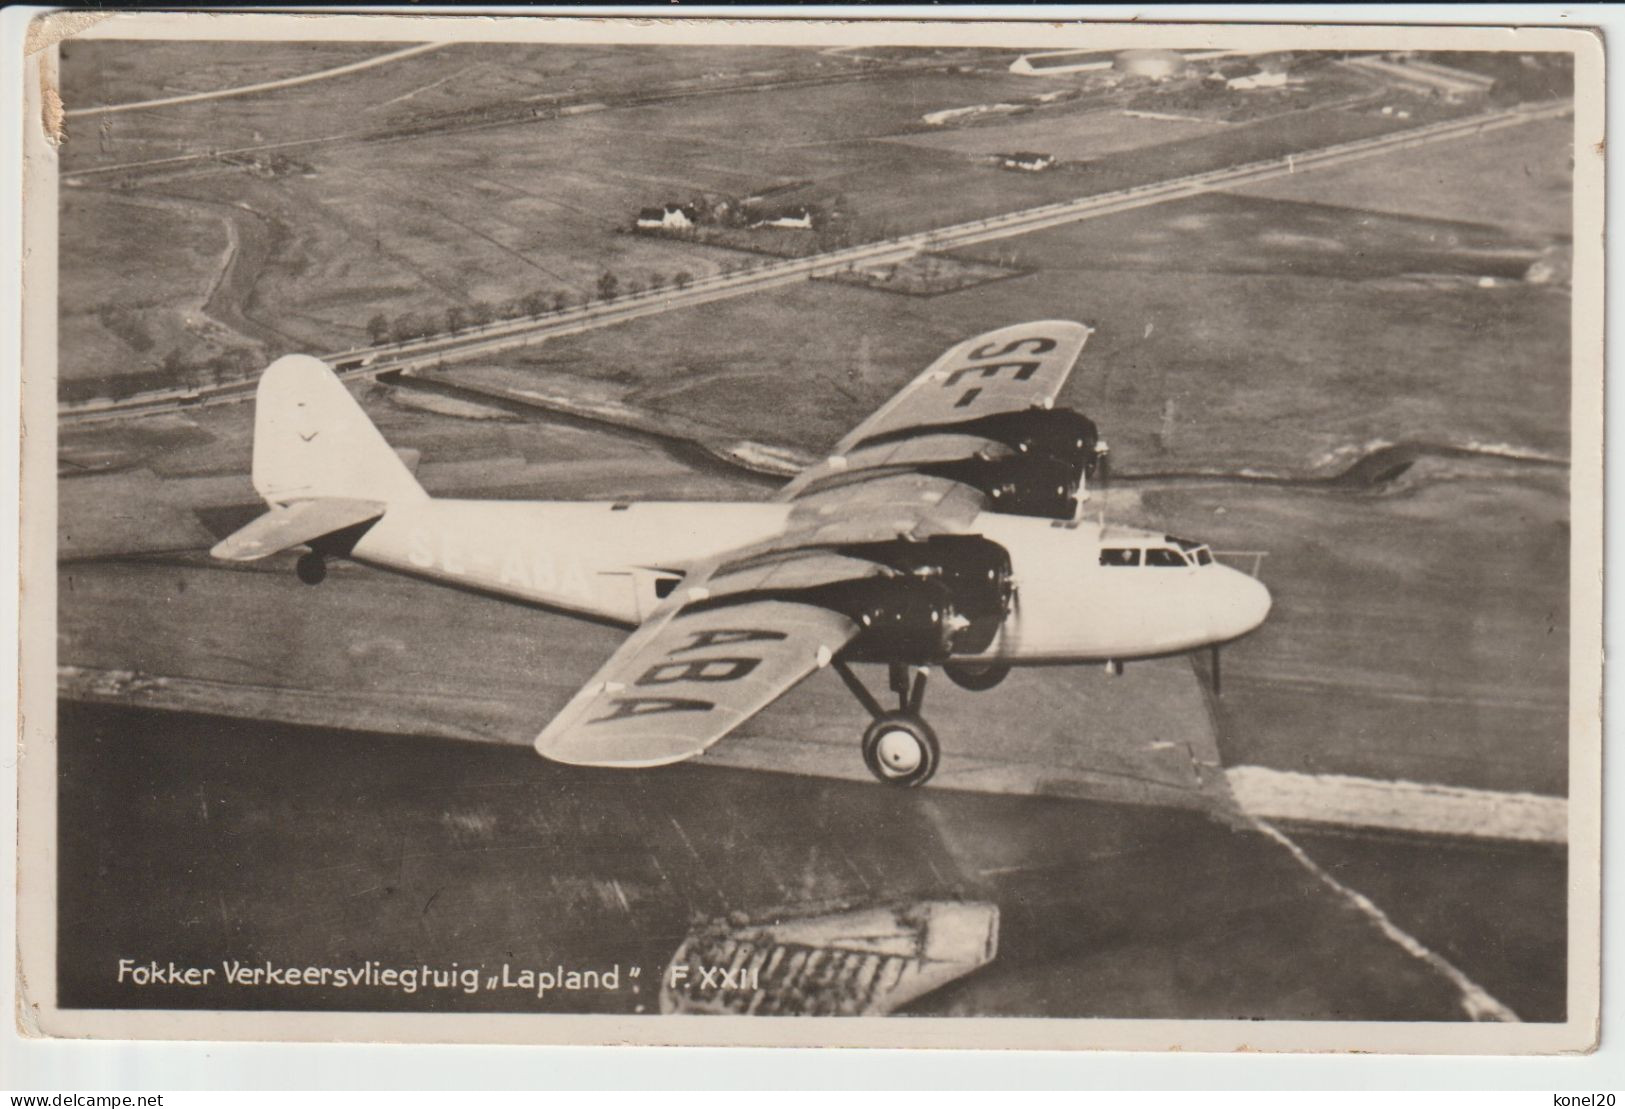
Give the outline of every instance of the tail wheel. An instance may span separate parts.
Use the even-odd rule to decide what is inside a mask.
[[[324,557],[318,552],[312,551],[301,556],[296,563],[296,573],[300,581],[308,585],[316,585],[322,582],[325,578],[327,571]]]
[[[995,663],[978,665],[966,663],[950,662],[943,665],[943,672],[957,685],[964,689],[974,691],[983,691],[991,689],[1000,684],[1009,675],[1010,667],[1005,664]]]
[[[940,761],[940,747],[934,732],[921,718],[907,712],[894,712],[880,715],[864,733],[862,748],[865,763],[876,778],[887,784],[904,788],[917,787],[928,781],[935,773]]]

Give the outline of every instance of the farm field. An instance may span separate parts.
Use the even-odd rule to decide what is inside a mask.
[[[59,306],[60,378],[64,380],[162,370],[165,360],[183,356],[187,363],[202,363],[224,351],[244,351],[257,361],[263,353],[252,340],[211,317],[205,308],[236,254],[237,235],[224,219],[198,206],[155,195],[64,192],[61,205],[62,236],[59,258]]]
[[[798,89],[761,88],[462,131],[454,137],[363,127],[394,138],[302,146],[258,155],[251,169],[206,159],[139,175],[71,178],[64,192],[64,314],[99,324],[63,329],[61,375],[79,394],[155,388],[169,366],[204,383],[290,351],[334,351],[384,335],[444,328],[452,312],[468,322],[528,296],[550,304],[583,302],[609,273],[621,289],[700,277],[751,259],[733,250],[624,233],[639,208],[704,194],[737,196],[803,181],[832,201],[860,239],[914,231],[1382,131],[1396,122],[1366,113],[1320,110],[1178,140],[1181,125],[1134,119],[1153,145],[1100,154],[1085,173],[1013,174],[989,168],[962,153],[910,145],[924,112],[1052,87],[994,71],[880,75],[823,85],[815,98]],[[170,115],[207,112],[210,150],[236,142],[220,128],[255,132],[264,143],[333,116],[305,98],[355,97],[386,112],[433,120],[423,97],[491,98],[504,80],[529,89],[556,79],[569,89],[593,88],[620,55],[613,48],[546,56],[530,71],[521,52],[441,72],[422,93],[394,91],[461,57],[450,46],[356,73],[249,97],[100,117],[96,152],[69,142],[64,169],[86,168],[130,137],[165,155],[201,150],[198,126]],[[204,261],[186,236],[136,234],[130,244],[150,265],[94,276],[95,234],[133,203],[157,207],[231,238],[230,252]],[[727,58],[668,59],[638,87],[681,89],[873,63],[830,59],[805,51],[740,52]],[[129,313],[151,289],[123,273],[171,272],[177,297],[203,306],[189,333],[170,322],[147,338],[100,323]],[[1074,103],[1047,107],[1028,117],[913,138],[1019,146],[1025,128],[1090,128],[1094,116]],[[369,108],[342,117],[352,126]]]
[[[1135,522],[1201,536],[1219,550],[1268,550],[1260,571],[1275,597],[1270,619],[1256,634],[1225,650],[1220,747],[1225,765],[1260,765],[1312,774],[1342,774],[1564,796],[1568,791],[1568,485],[1562,472],[1421,462],[1389,485],[1370,489],[1286,489],[1236,483],[1164,485],[1145,487]]]
[[[1047,111],[986,125],[916,133],[897,137],[893,140],[913,146],[972,156],[982,156],[1019,151],[1034,151],[1051,154],[1060,161],[1089,161],[1102,156],[1208,134],[1228,125],[1200,119],[1149,118],[1129,115],[1112,107],[1083,113]]]
[[[63,173],[220,149],[386,132],[453,115],[523,102],[547,103],[597,97],[632,97],[660,88],[689,91],[729,81],[786,79],[864,68],[861,63],[804,49],[764,47],[680,49],[603,46],[451,44],[424,53],[320,81],[231,98],[92,117],[81,123],[85,141],[64,146]],[[72,42],[63,64],[63,94],[68,110],[174,94],[118,76],[136,56],[116,42]],[[298,44],[274,44],[266,64],[248,71],[284,78],[363,59],[351,46],[326,46],[306,64]],[[225,64],[220,75],[185,91],[205,91],[250,83]],[[116,69],[112,86],[104,92],[95,76],[104,66]],[[412,45],[403,42],[368,51],[377,55]],[[168,44],[164,49],[186,53],[185,44]]]
[[[250,41],[213,43],[205,54],[186,41],[149,40],[136,52],[117,42],[68,39],[60,48],[61,93],[66,110],[71,111],[207,92],[300,76],[381,56],[411,44],[405,43],[306,41]]]
[[[1439,148],[1403,150],[1298,177],[1284,177],[1235,190],[1245,195],[1330,204],[1345,204],[1368,210],[1446,220],[1459,219],[1465,213],[1478,223],[1497,225],[1512,234],[1548,240],[1569,238],[1573,232],[1569,195],[1572,187],[1573,149],[1571,121],[1561,118],[1531,122]]]
[[[1297,258],[1327,267],[1318,243],[1278,246],[1274,256],[1287,264],[1273,273],[1230,273],[1223,268],[1252,249],[1246,234],[1198,250],[1193,228],[1179,269],[1115,269],[1112,252],[1139,233],[1178,241],[1165,224],[1182,216],[1168,212],[1113,217],[1008,241],[1005,248],[1038,273],[923,299],[820,281],[561,338],[505,356],[505,373],[522,386],[525,366],[600,377],[613,371],[631,379],[623,398],[697,419],[724,410],[744,436],[822,451],[961,337],[1022,319],[1073,318],[1098,328],[1062,399],[1099,419],[1124,472],[1248,468],[1291,474],[1331,472],[1373,441],[1503,445],[1564,456],[1568,413],[1566,297],[1559,289],[1518,285],[1484,289],[1467,282],[1439,287],[1294,273]],[[1250,202],[1201,201],[1185,215],[1214,232],[1260,230]],[[1351,326],[1363,339],[1354,346],[1340,339]],[[1414,233],[1399,237],[1400,250],[1415,250]]]

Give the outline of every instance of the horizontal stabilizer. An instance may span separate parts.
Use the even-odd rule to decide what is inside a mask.
[[[383,502],[349,498],[325,497],[295,502],[285,507],[276,507],[220,542],[209,552],[213,558],[230,561],[249,561],[259,559],[345,529],[372,522],[382,516],[387,506]]]

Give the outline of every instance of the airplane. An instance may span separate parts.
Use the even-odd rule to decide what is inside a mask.
[[[1119,674],[1124,662],[1212,648],[1216,685],[1218,648],[1255,630],[1271,610],[1271,594],[1256,578],[1216,561],[1206,544],[1086,518],[1089,479],[1101,471],[1106,448],[1090,418],[1054,403],[1092,331],[1084,323],[1054,320],[1006,326],[957,344],[772,498],[762,502],[508,501],[431,498],[328,365],[311,356],[287,355],[270,364],[257,386],[251,477],[270,510],[211,549],[214,558],[246,562],[303,546],[298,578],[316,585],[333,557],[631,628],[631,634],[534,740],[540,755],[561,763],[602,767],[654,767],[696,757],[810,675],[831,668],[871,717],[860,742],[863,761],[877,780],[898,787],[922,786],[940,766],[940,744],[921,712],[931,667],[967,690],[991,690],[1016,666],[1098,662]],[[885,664],[897,708],[885,707],[851,668],[854,663]]]

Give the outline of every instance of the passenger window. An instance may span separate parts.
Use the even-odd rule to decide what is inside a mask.
[[[1140,553],[1138,549],[1132,548],[1101,548],[1099,560],[1101,566],[1138,566],[1140,561]]]
[[[1145,552],[1146,556],[1145,565],[1153,567],[1183,567],[1187,566],[1185,559],[1179,552],[1170,548],[1149,548]]]

